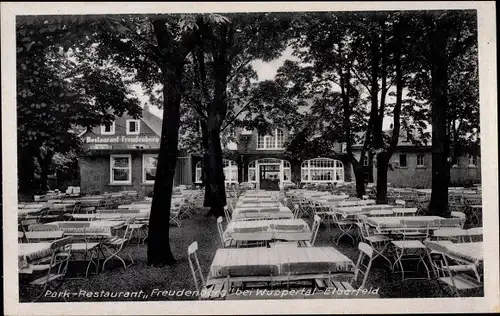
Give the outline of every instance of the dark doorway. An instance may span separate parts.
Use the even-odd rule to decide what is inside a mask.
[[[279,190],[280,174],[280,165],[261,165],[260,168],[260,189],[267,190]]]

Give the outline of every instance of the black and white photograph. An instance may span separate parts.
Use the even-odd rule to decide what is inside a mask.
[[[4,302],[7,315],[186,314],[464,312],[500,311],[498,173],[495,2],[319,2],[187,3],[2,2],[2,135]]]

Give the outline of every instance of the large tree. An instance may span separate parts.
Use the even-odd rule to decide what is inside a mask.
[[[288,22],[289,18],[285,15],[265,13],[254,13],[250,14],[227,14],[223,17],[212,19],[208,16],[201,15],[197,17],[196,29],[194,33],[196,39],[192,55],[193,84],[190,93],[191,104],[196,111],[198,123],[201,131],[204,156],[205,206],[211,206],[209,214],[216,216],[222,216],[226,201],[222,157],[221,134],[226,128],[233,124],[240,111],[244,110],[248,113],[248,105],[255,102],[255,98],[250,95],[251,79],[256,79],[256,75],[252,68],[251,62],[257,59],[268,61],[277,58],[286,47],[286,31],[289,26]],[[216,23],[218,18],[225,23]]]
[[[355,76],[364,65],[360,61],[365,59],[366,53],[366,46],[360,36],[362,30],[369,29],[368,25],[363,29],[359,26],[362,17],[356,15],[343,13],[309,13],[300,17],[296,23],[301,26],[295,30],[295,38],[293,42],[294,54],[301,62],[286,62],[281,71],[284,77],[288,78],[287,86],[299,97],[312,100],[318,105],[315,110],[329,111],[338,115],[321,115],[325,119],[329,117],[334,120],[327,123],[337,129],[335,133],[337,141],[345,144],[346,160],[352,165],[356,181],[356,191],[359,198],[365,193],[363,161],[371,146],[373,118],[367,119],[366,102],[362,97],[362,83]],[[354,147],[360,143],[362,147],[360,156],[356,157]],[[361,131],[366,131],[361,139],[360,135]],[[333,135],[325,135],[331,138]]]
[[[121,115],[126,111],[135,116],[139,113],[138,100],[133,96],[118,72],[100,67],[96,63],[80,60],[74,55],[77,51],[89,53],[89,44],[93,32],[100,24],[99,20],[93,17],[76,16],[31,16],[18,18],[16,28],[17,54],[17,99],[19,174],[19,192],[31,195],[35,189],[47,190],[47,177],[54,154],[59,153],[63,154],[80,149],[80,141],[77,133],[72,132],[75,125],[88,128],[112,121],[116,115]],[[37,184],[35,180],[37,165],[40,170]]]
[[[201,26],[203,19],[201,15],[189,14],[171,14],[165,15],[108,17],[106,31],[100,33],[98,50],[101,57],[113,61],[129,73],[143,86],[155,105],[159,105],[163,110],[163,118],[160,147],[151,209],[148,242],[148,263],[152,265],[172,264],[176,261],[170,249],[168,224],[170,216],[172,190],[178,152],[179,132],[181,113],[181,104],[186,86],[190,83],[186,76],[186,71],[192,64],[197,37],[196,32]],[[225,23],[225,19],[215,14],[209,14],[204,16],[213,23],[213,28]],[[155,94],[159,91],[160,95]]]
[[[448,187],[450,163],[450,134],[457,126],[457,116],[460,112],[460,101],[456,100],[461,98],[456,90],[457,82],[450,82],[451,78],[459,78],[449,76],[454,72],[453,68],[457,67],[460,74],[459,65],[457,58],[466,55],[469,50],[477,46],[477,17],[476,12],[470,11],[449,11],[420,12],[414,18],[416,27],[419,31],[420,36],[416,36],[414,40],[417,45],[413,53],[421,57],[421,67],[428,75],[429,81],[425,96],[431,105],[432,142],[432,187],[431,200],[429,206],[429,213],[446,216],[449,212],[448,207]],[[453,107],[457,107],[457,111],[450,109],[450,92],[454,94],[454,103]],[[460,116],[468,112],[477,118],[477,112],[468,107]],[[472,65],[476,62],[473,53],[467,64]],[[477,102],[477,94],[472,97]],[[462,85],[466,83],[462,79]]]

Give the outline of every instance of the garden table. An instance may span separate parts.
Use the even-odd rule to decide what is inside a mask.
[[[94,220],[96,221],[84,222],[77,222],[73,221],[69,222],[61,221],[52,222],[45,225],[55,225],[61,230],[65,232],[65,235],[88,235],[94,237],[112,237],[112,229],[117,229],[123,227],[126,221],[120,220],[113,221],[105,220]]]
[[[109,212],[111,213],[102,213],[80,214],[68,214],[72,219],[77,220],[93,221],[97,220],[118,221],[134,217],[142,217],[145,215],[142,213],[121,213],[119,212],[113,213]]]
[[[25,236],[28,241],[33,240],[53,240],[63,238],[64,234],[64,231],[29,231],[25,233]]]
[[[263,208],[261,207],[270,208],[274,208],[278,207],[283,206],[281,203],[277,202],[273,202],[252,203],[238,203],[236,204],[236,208]]]
[[[236,240],[237,241],[273,240],[302,241],[311,239],[311,232],[309,227],[303,219],[264,219],[266,220],[242,221],[233,221],[229,223],[223,235],[226,241]],[[261,231],[257,232],[255,230],[262,229]]]
[[[314,280],[315,278],[328,276],[332,273],[343,273],[352,274],[354,271],[354,264],[349,258],[333,247],[288,247],[266,248],[240,248],[236,249],[226,248],[218,249],[211,265],[207,280],[207,284],[211,284],[223,281],[229,276],[233,282],[241,281],[261,281]]]
[[[236,207],[232,213],[232,220],[238,220],[251,218],[255,219],[256,218],[293,218],[293,214],[290,209],[284,206],[281,206],[276,208],[263,207],[251,208],[240,208]]]
[[[484,260],[483,251],[483,242],[458,243],[454,243],[448,240],[441,241],[436,241],[443,246],[448,250],[451,255],[468,263],[472,263],[477,264]]]
[[[422,216],[402,217],[390,216],[388,217],[370,217],[367,219],[367,223],[372,226],[376,228],[379,233],[386,233],[402,229],[401,220],[421,221],[426,222],[436,222],[445,218],[437,216]],[[439,224],[435,225],[431,225],[430,229],[435,229],[440,228]],[[420,228],[426,228],[425,226]]]

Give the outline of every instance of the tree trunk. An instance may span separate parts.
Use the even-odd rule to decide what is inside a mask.
[[[365,196],[365,193],[364,170],[362,164],[362,163],[351,161],[353,168],[356,184],[356,196],[361,199],[364,194]]]
[[[154,20],[153,24],[158,44],[163,54],[161,64],[163,79],[163,116],[160,147],[150,215],[148,239],[148,264],[154,266],[175,264],[176,260],[173,255],[170,246],[169,234],[171,199],[178,152],[178,139],[180,120],[180,108],[182,89],[181,84],[184,68],[184,58],[172,52],[173,40],[167,29],[164,20]]]
[[[390,157],[393,156],[387,152],[382,152],[377,155],[377,183],[376,204],[388,204],[387,197],[387,176]]]
[[[50,167],[52,160],[53,154],[51,151],[47,151],[43,156],[41,152],[38,155],[37,159],[40,167],[40,183],[39,181],[40,190],[44,190],[44,191],[49,189],[48,180],[48,175],[50,171]]]
[[[203,206],[205,207],[209,207],[211,206],[211,202],[210,198],[211,194],[211,187],[209,184],[210,177],[209,172],[209,163],[210,165],[209,157],[208,148],[205,153],[204,151],[203,158],[203,170],[202,168],[203,175],[204,195],[204,201]]]
[[[209,122],[208,140],[209,144],[208,164],[206,169],[209,177],[205,187],[210,187],[210,191],[209,202],[211,207],[207,215],[214,215],[215,217],[224,216],[224,212],[223,209],[226,204],[225,183],[224,179],[222,149],[220,135],[220,126],[213,122]]]
[[[433,47],[437,52],[433,55],[431,72],[432,80],[431,96],[432,114],[432,190],[429,208],[430,214],[441,216],[446,216],[449,214],[448,205],[448,177],[449,169],[448,164],[449,142],[447,132],[447,69],[448,67],[446,58],[443,56],[446,48],[443,44],[446,40],[437,35],[436,42]]]
[[[19,189],[19,193],[26,195],[32,195],[35,188],[35,183],[34,179],[35,167],[33,159],[33,154],[37,154],[31,150],[30,151],[30,147],[19,147],[18,152],[18,173]]]
[[[209,158],[209,145],[207,125],[203,119],[200,119],[201,131],[202,131],[203,159],[203,167],[202,171],[203,173],[204,195],[204,207],[211,207],[210,195],[211,197],[211,187],[209,184],[210,177],[209,172],[209,163],[210,165]]]
[[[171,201],[178,149],[178,135],[180,114],[179,113],[181,99],[177,89],[173,87],[171,83],[167,82],[164,86],[164,108],[160,148],[158,160],[156,176],[153,193],[153,197],[150,215],[148,241],[148,265],[169,265],[177,263],[170,249],[169,234]]]

